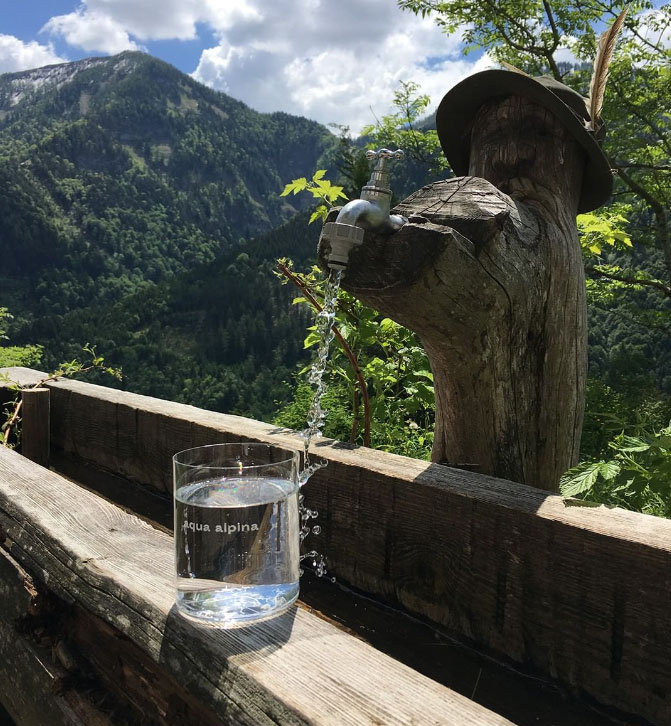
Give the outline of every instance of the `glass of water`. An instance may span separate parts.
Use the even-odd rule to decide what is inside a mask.
[[[200,622],[225,627],[234,627],[269,618],[285,610],[296,600],[299,590],[299,453],[258,443],[237,443],[204,446],[182,451],[173,456],[177,592],[176,605],[181,613]]]

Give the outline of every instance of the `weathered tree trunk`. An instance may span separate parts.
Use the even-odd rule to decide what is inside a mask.
[[[586,315],[584,275],[575,219],[584,161],[579,147],[546,111],[522,99],[512,98],[480,111],[473,134],[470,172],[478,176],[454,178],[432,184],[411,195],[393,211],[411,220],[391,237],[368,234],[362,246],[353,252],[342,287],[420,336],[433,368],[436,394],[436,428],[432,461],[463,467],[555,491],[562,473],[577,462],[582,424],[586,367]]]

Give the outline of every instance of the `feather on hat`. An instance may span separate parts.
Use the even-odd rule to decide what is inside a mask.
[[[587,159],[583,177],[578,213],[594,210],[606,202],[612,193],[613,177],[610,164],[599,144],[605,134],[605,127],[601,117],[605,87],[616,39],[626,16],[626,8],[599,40],[589,95],[586,99],[571,88],[549,76],[533,77],[506,63],[507,70],[488,70],[472,75],[452,88],[443,98],[436,113],[436,126],[441,146],[455,174],[468,175],[470,150],[470,136],[467,132],[471,121],[481,106],[488,100],[497,96],[517,95],[529,98],[549,110],[560,120],[586,153]]]

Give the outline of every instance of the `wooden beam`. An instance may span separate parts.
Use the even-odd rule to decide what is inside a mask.
[[[319,510],[322,534],[306,543],[327,555],[330,572],[341,580],[447,628],[450,633],[536,673],[559,680],[575,692],[588,694],[599,702],[662,724],[671,721],[671,521],[621,510],[575,506],[538,489],[456,469],[329,441],[313,443],[313,452],[325,457],[330,465],[315,474],[304,490],[309,507]],[[53,445],[61,454],[99,466],[168,495],[170,491],[170,458],[174,452],[191,446],[242,439],[299,448],[302,442],[294,432],[251,420],[77,382],[61,382],[52,386]]]
[[[27,621],[33,620],[37,622],[40,596],[31,577],[4,549],[0,547],[0,586],[2,593],[0,600],[0,699],[15,723],[25,726],[113,726],[113,722],[92,703],[70,680],[70,674],[63,666],[51,646],[55,645],[42,627],[29,628]]]
[[[295,608],[282,616],[253,627],[227,631],[194,625],[177,614],[173,606],[173,543],[170,536],[55,473],[38,466],[13,451],[0,448],[0,526],[12,557],[38,582],[63,599],[99,617],[141,651],[156,670],[147,676],[150,681],[164,672],[224,723],[279,725],[322,724],[335,726],[461,724],[468,726],[502,725],[510,722],[426,678],[304,610]],[[105,642],[80,630],[80,640],[105,649]],[[155,723],[179,723],[156,718]]]
[[[21,393],[22,404],[21,417],[21,453],[36,463],[48,468],[50,453],[50,389],[45,387],[25,389]]]

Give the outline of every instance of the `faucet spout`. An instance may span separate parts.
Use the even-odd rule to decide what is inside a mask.
[[[348,202],[340,211],[335,221],[327,223],[323,227],[320,239],[329,242],[331,250],[327,262],[329,268],[342,271],[347,267],[351,249],[363,243],[365,229],[387,234],[398,231],[408,220],[400,215],[390,215],[391,190],[389,188],[387,162],[395,158],[402,158],[403,152],[399,150],[392,152],[386,148],[379,151],[368,151],[366,155],[369,160],[377,160],[368,183],[362,189],[361,198]]]

